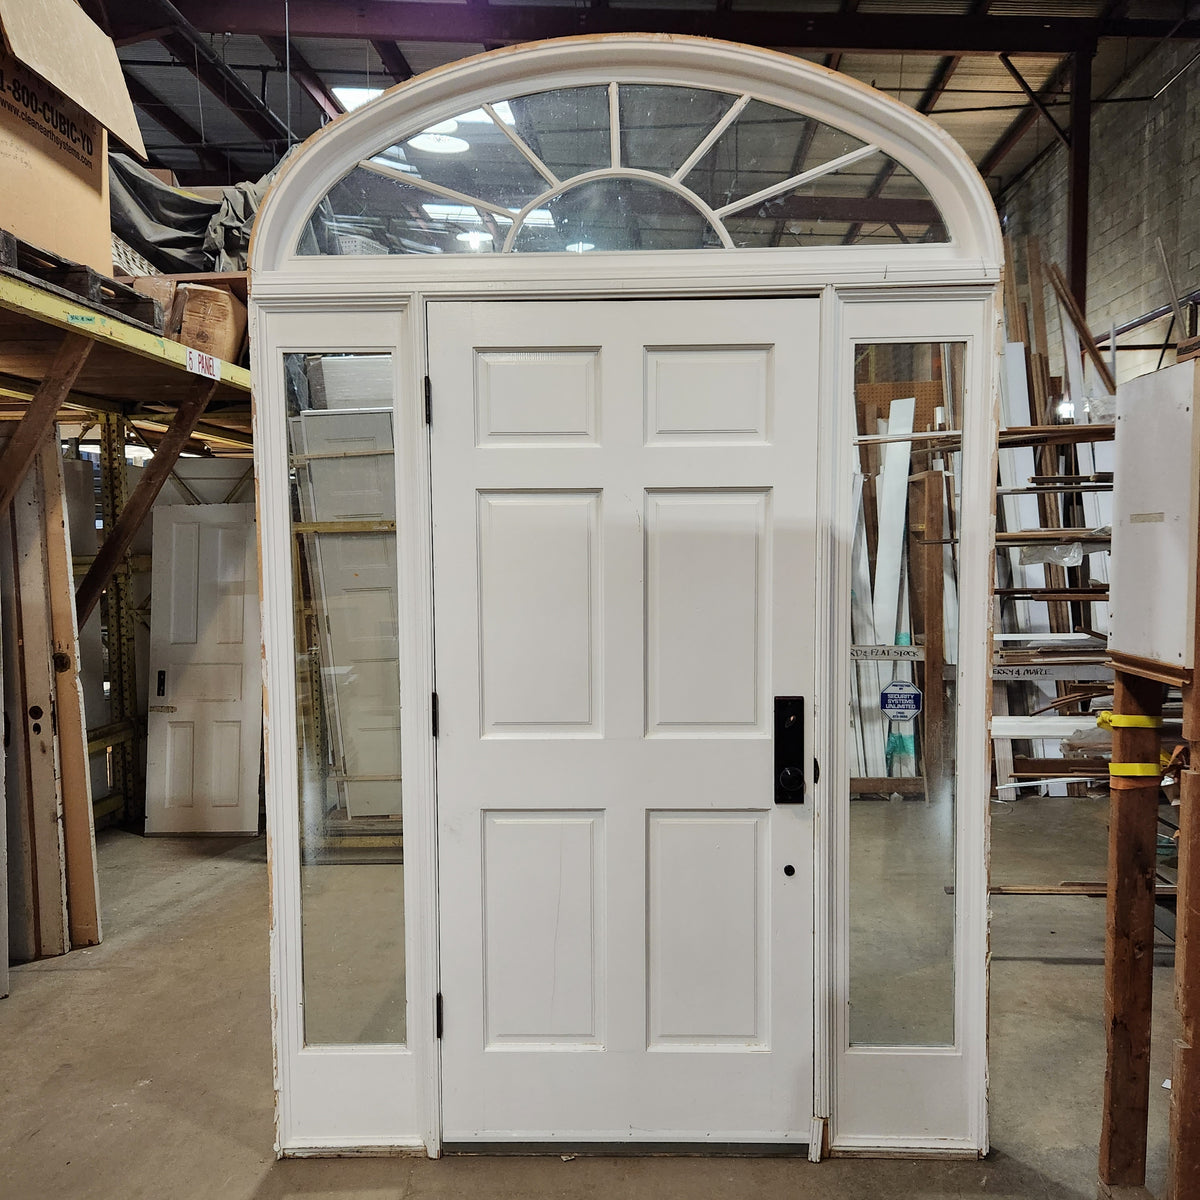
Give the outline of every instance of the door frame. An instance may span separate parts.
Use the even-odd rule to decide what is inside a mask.
[[[320,270],[321,288],[299,286],[293,275],[256,277],[252,318],[257,374],[254,414],[263,602],[270,849],[272,868],[272,988],[276,1038],[277,1150],[285,1155],[409,1148],[437,1157],[441,1151],[440,1066],[436,1034],[437,952],[436,770],[429,707],[434,685],[431,508],[428,437],[425,422],[426,302],[440,300],[721,298],[820,295],[818,444],[848,452],[853,431],[852,376],[847,379],[846,326],[851,306],[884,305],[894,312],[921,300],[949,318],[921,340],[962,337],[973,342],[974,415],[968,435],[976,471],[994,461],[998,359],[993,353],[999,309],[996,273],[982,264],[969,282],[834,283],[813,278],[829,272],[794,269],[789,280],[765,279],[755,252],[727,251],[698,277],[687,253],[639,254],[635,279],[630,279],[631,256],[602,256],[590,261],[472,260],[468,279],[457,264],[373,263],[369,279],[358,269]],[[394,354],[400,639],[404,739],[408,1041],[405,1047],[308,1048],[303,1045],[298,832],[287,463],[282,356],[289,351],[390,351]],[[827,782],[840,774],[829,770],[814,795],[814,1116],[810,1157],[840,1149],[916,1149],[913,1139],[880,1137],[842,1142],[835,1125],[842,934],[836,898],[846,830]],[[959,1035],[975,1047],[968,1070],[971,1104],[963,1136],[919,1145],[956,1154],[986,1152],[986,811],[965,836],[960,815],[956,963],[961,990]],[[837,484],[844,464],[837,454],[819,453],[818,518],[825,532],[818,567],[818,613],[829,613],[837,637],[818,642],[816,678],[835,683],[838,650],[849,633],[837,617],[841,571],[849,550],[839,547]],[[971,696],[960,722],[959,779],[978,785],[986,779],[985,654],[962,675],[962,694]],[[990,603],[981,584],[991,558],[981,548],[973,601],[963,600],[964,625],[981,644],[990,632]],[[836,763],[828,713],[837,709],[836,689],[814,719],[814,749],[823,762]],[[981,507],[983,469],[974,491],[975,513],[991,513],[990,502]],[[965,740],[962,731],[974,719],[980,729]],[[354,1102],[346,1104],[346,1084],[353,1081]]]

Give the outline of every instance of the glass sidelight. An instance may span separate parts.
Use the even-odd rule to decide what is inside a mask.
[[[854,357],[854,395],[857,430],[852,510],[854,525],[851,573],[849,888],[849,1042],[861,1046],[948,1046],[954,1044],[955,822],[955,762],[958,677],[958,515],[961,509],[961,429],[965,344],[961,342],[857,344]]]
[[[300,795],[301,897],[304,1039],[306,1045],[405,1042],[403,859],[392,356],[388,354],[285,354]]]

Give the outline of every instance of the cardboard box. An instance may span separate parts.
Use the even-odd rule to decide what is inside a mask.
[[[0,0],[0,226],[25,241],[111,276],[112,265],[107,158],[108,130],[114,131],[129,148],[144,158],[144,149],[113,44],[72,0]]]
[[[150,296],[159,302],[164,318],[163,330],[164,334],[170,329],[177,284],[176,277],[169,275],[138,276],[128,280],[137,292]]]
[[[176,287],[171,316],[167,319],[166,334],[183,344],[230,362],[239,362],[246,333],[247,321],[247,308],[227,289],[191,283],[181,283]]]

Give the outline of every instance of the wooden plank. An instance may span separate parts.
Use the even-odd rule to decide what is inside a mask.
[[[1052,758],[1030,757],[1018,755],[1014,757],[1014,778],[1038,778],[1060,776],[1094,775],[1098,778],[1108,779],[1108,760],[1097,757],[1075,758]]]
[[[1200,770],[1183,771],[1179,815],[1180,826],[1175,944],[1175,1003],[1180,1019],[1179,1035],[1174,1046],[1166,1200],[1185,1200],[1200,1194],[1200,1104],[1196,1103],[1200,1084],[1200,813]],[[1200,761],[1200,741],[1191,741],[1192,762]],[[1185,706],[1194,706],[1200,696],[1185,697]]]
[[[1051,424],[1002,429],[999,434],[999,445],[1003,447],[1052,445],[1057,444],[1076,444],[1082,442],[1111,441],[1115,436],[1115,424],[1069,425],[1055,425]],[[1054,472],[1056,478],[1059,472]]]
[[[1099,1181],[1108,1186],[1139,1187],[1145,1183],[1153,974],[1154,916],[1159,778],[1113,778],[1110,783],[1110,812],[1105,977],[1106,1058],[1099,1161]],[[1158,718],[1162,712],[1163,685],[1118,671],[1115,682],[1114,713]],[[1113,730],[1113,761],[1123,763],[1158,762],[1160,733],[1156,728],[1117,728]]]
[[[0,745],[0,1000],[10,994],[9,968],[10,956],[7,821],[7,792],[6,749]],[[4,687],[6,648],[0,638],[0,704],[6,712],[9,707]],[[4,587],[0,583],[0,630],[6,625]],[[0,517],[0,559],[4,558],[6,549],[3,531],[4,521]]]
[[[1058,885],[991,885],[988,890],[990,895],[1042,895],[1100,897],[1108,896],[1107,884],[1102,882],[1065,882]],[[1176,885],[1156,882],[1155,893],[1158,898],[1170,898],[1177,895]]]
[[[1025,242],[1026,260],[1032,309],[1031,350],[1043,356],[1048,354],[1049,346],[1047,330],[1044,290],[1045,286],[1040,243],[1036,236],[1029,236]]]
[[[144,466],[141,476],[76,594],[77,621],[80,626],[84,625],[97,603],[116,567],[128,549],[180,455],[197,422],[215,393],[218,385],[206,380],[179,407],[153,458]]]
[[[1111,535],[1106,533],[1094,533],[1084,529],[1061,528],[1029,530],[1001,531],[996,534],[997,545],[1013,546],[1047,544],[1054,545],[1078,542],[1091,545],[1106,546],[1111,543]]]
[[[55,419],[56,414],[68,395],[92,348],[92,342],[80,335],[68,333],[63,338],[48,372],[38,387],[21,420],[0,453],[0,514],[5,511],[20,487]]]
[[[39,472],[43,486],[47,581],[54,654],[56,727],[61,778],[62,818],[70,947],[97,945],[102,938],[87,731],[79,669],[78,631],[75,622],[74,593],[61,454],[56,433],[50,433],[39,454]]]
[[[944,477],[942,471],[929,471],[914,477],[910,485],[910,512],[919,516],[920,526],[913,521],[909,529],[925,538],[925,543],[910,550],[914,578],[920,580],[921,620],[925,658],[922,673],[923,690],[924,774],[928,779],[935,799],[940,799],[953,780],[953,754],[946,719],[944,669],[946,657],[943,596],[944,574],[943,547],[929,538],[932,533],[941,534],[944,523]]]
[[[10,506],[15,597],[14,620],[19,644],[16,659],[18,705],[10,726],[10,749],[23,759],[21,815],[28,832],[29,862],[28,882],[33,908],[33,957],[65,954],[70,948],[66,908],[65,863],[62,836],[62,803],[56,738],[54,734],[54,690],[51,623],[47,591],[43,504],[40,466],[36,461]]]
[[[21,962],[36,958],[35,906],[33,901],[31,832],[24,817],[27,765],[19,737],[23,727],[14,720],[10,737],[11,746],[5,748],[5,784],[8,922],[6,926],[9,956],[6,961]],[[20,714],[23,706],[19,672],[20,648],[12,512],[0,514],[0,657],[7,666],[3,681],[3,705],[5,713]]]
[[[925,780],[918,777],[902,778],[883,776],[875,777],[851,778],[850,783],[850,795],[876,794],[925,795]]]
[[[1109,394],[1116,395],[1116,383],[1108,364],[1099,349],[1088,327],[1085,315],[1081,311],[1057,264],[1050,263],[1048,267],[1048,276],[1058,299],[1075,329],[1086,353],[1091,360]]]
[[[1015,249],[1011,235],[1005,235],[1004,301],[1008,341],[1028,344],[1029,334],[1025,319],[1025,314],[1018,295]]]

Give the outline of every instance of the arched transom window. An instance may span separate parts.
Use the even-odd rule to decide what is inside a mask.
[[[926,187],[885,151],[812,116],[744,93],[665,84],[603,82],[498,98],[407,134],[358,163],[331,188],[313,211],[296,248],[301,255],[359,255],[680,250],[949,242],[948,228]]]

